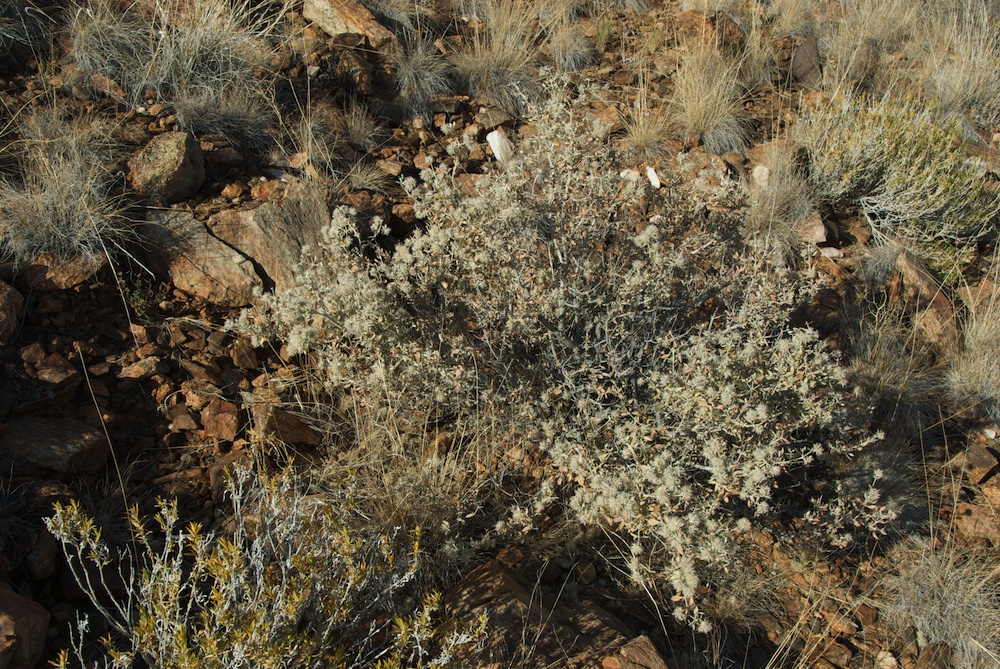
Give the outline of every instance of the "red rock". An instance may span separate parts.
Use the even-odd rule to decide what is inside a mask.
[[[50,618],[48,611],[36,603],[10,590],[0,590],[0,665],[8,669],[33,669],[38,663],[43,651]]]
[[[305,0],[302,12],[304,19],[314,22],[328,34],[334,36],[349,33],[364,35],[375,49],[381,50],[396,43],[395,36],[387,29],[376,21],[373,15],[361,4],[352,0]]]
[[[80,381],[79,371],[64,357],[58,353],[52,353],[34,365],[40,380],[57,388],[64,388]]]
[[[239,407],[235,404],[215,397],[201,412],[201,421],[206,437],[231,442],[235,440],[240,430],[241,424]]]
[[[81,284],[89,279],[106,264],[106,258],[102,257],[66,259],[59,259],[43,253],[30,263],[27,270],[28,281],[32,288],[41,291],[65,290]]]
[[[46,469],[54,470],[61,473],[92,473],[100,470],[104,463],[110,447],[103,430],[92,427],[83,422],[66,417],[22,415],[8,420],[8,431],[0,437],[0,456]]]
[[[977,485],[981,484],[996,473],[998,466],[997,456],[980,442],[971,442],[965,451],[954,457],[951,461],[951,465],[962,471],[971,483]]]
[[[125,379],[145,380],[150,378],[155,375],[165,373],[169,368],[167,364],[160,358],[155,356],[151,356],[142,359],[135,363],[122,368],[118,373],[118,378]]]
[[[230,348],[230,357],[234,365],[241,369],[257,369],[259,366],[259,361],[255,351],[247,338],[239,338],[234,342]]]
[[[0,346],[4,346],[10,343],[20,327],[23,314],[24,301],[19,292],[5,283],[0,281]]]

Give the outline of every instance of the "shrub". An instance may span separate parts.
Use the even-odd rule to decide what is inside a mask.
[[[698,214],[678,183],[671,182],[643,219],[628,214],[645,193],[643,182],[620,179],[620,156],[577,125],[588,96],[586,88],[574,103],[557,93],[533,118],[537,133],[519,139],[517,153],[500,171],[480,176],[471,195],[448,174],[424,170],[422,183],[404,182],[426,227],[388,253],[371,241],[382,222],[360,220],[347,209],[335,213],[326,250],[302,268],[300,289],[264,299],[264,310],[244,315],[243,323],[263,337],[288,341],[291,353],[310,353],[326,384],[362,407],[380,407],[391,396],[417,434],[428,424],[446,429],[458,417],[484,439],[484,455],[543,447],[557,472],[564,509],[575,522],[622,538],[630,555],[624,568],[636,583],[678,602],[680,618],[697,618],[702,589],[720,565],[735,559],[736,538],[756,521],[795,507],[771,498],[779,475],[831,452],[857,452],[866,442],[852,431],[841,368],[813,331],[789,327],[787,317],[799,293],[794,283],[735,257],[733,240],[722,223],[697,234],[683,234]],[[864,520],[853,499],[844,499],[838,523]],[[698,323],[692,313],[705,308],[711,297],[717,317]],[[871,530],[877,532],[883,519],[872,519]]]
[[[88,0],[72,14],[69,28],[72,39],[71,53],[83,77],[103,76],[120,85],[131,105],[145,105],[150,91],[156,100],[173,105],[181,126],[199,132],[215,132],[256,144],[262,143],[261,132],[268,122],[270,114],[268,85],[254,73],[267,63],[271,52],[268,40],[275,31],[278,19],[261,14],[256,3],[245,0],[233,4],[225,0],[209,0],[193,3],[176,0],[158,1],[149,13],[124,8],[112,0]]]
[[[744,150],[749,144],[751,133],[745,119],[741,118],[742,104],[738,65],[729,61],[716,49],[710,46],[697,46],[684,57],[674,77],[674,93],[671,102],[671,109],[674,120],[686,139],[700,140],[709,152],[720,153]]]
[[[109,139],[110,129],[96,120],[87,117],[67,118],[58,110],[40,110],[30,114],[17,126],[22,139],[15,147],[21,174],[20,181],[0,179],[0,256],[22,261],[33,260],[43,253],[62,261],[78,258],[89,260],[104,259],[119,249],[131,233],[120,199],[113,194],[113,178],[106,165],[116,151]]]
[[[945,241],[961,247],[980,235],[1000,208],[1000,196],[985,189],[982,170],[968,154],[958,119],[941,119],[935,110],[906,99],[838,98],[830,106],[811,110],[797,127],[799,136],[810,153],[810,181],[818,198],[838,206],[858,207],[867,218],[877,240],[898,237],[928,246]]]
[[[47,525],[65,548],[74,577],[125,643],[121,648],[106,640],[110,666],[129,667],[140,659],[160,669],[220,667],[356,667],[451,666],[481,631],[483,621],[450,629],[432,622],[438,602],[433,596],[414,612],[397,616],[394,633],[389,628],[396,601],[416,572],[420,549],[397,534],[377,534],[364,530],[351,514],[348,497],[328,498],[300,489],[301,479],[289,471],[276,478],[242,469],[235,472],[229,484],[233,530],[228,536],[213,536],[195,522],[181,528],[176,503],[163,502],[152,526],[142,520],[135,507],[128,512],[133,531],[132,548],[117,553],[103,540],[101,531],[76,503],[57,506]],[[109,593],[105,579],[117,568],[125,587],[124,595]],[[69,655],[65,651],[56,666],[69,667]]]

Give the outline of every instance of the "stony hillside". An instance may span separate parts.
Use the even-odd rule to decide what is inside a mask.
[[[1000,5],[990,0],[684,0],[4,0],[0,0],[0,590],[0,669],[55,667],[584,667],[655,669],[697,667],[930,669],[1000,667],[1000,301],[996,236],[1000,203]]]

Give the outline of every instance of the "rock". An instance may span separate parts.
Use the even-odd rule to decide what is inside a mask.
[[[252,396],[252,412],[255,429],[258,433],[275,439],[281,443],[306,446],[319,446],[323,440],[323,436],[307,424],[300,418],[284,410],[277,406],[280,400],[277,394],[265,388],[256,388]]]
[[[792,80],[809,89],[818,89],[822,83],[822,73],[821,62],[816,37],[808,37],[803,42],[793,49],[789,69],[789,74]]]
[[[78,371],[67,359],[58,353],[52,353],[35,364],[38,379],[54,389],[60,389],[78,385],[81,379]]]
[[[46,254],[42,254],[30,263],[27,269],[27,276],[29,285],[36,290],[43,291],[67,290],[81,284],[89,279],[106,264],[106,257],[85,257],[69,259],[59,259]]]
[[[710,48],[717,48],[725,54],[731,56],[742,56],[745,44],[745,36],[743,31],[729,15],[724,12],[717,12],[710,14],[698,11],[688,11],[677,14],[674,20],[675,24],[675,33],[679,42],[687,44],[689,47],[706,46]]]
[[[187,211],[170,210],[152,214],[150,224],[143,226],[143,233],[154,246],[149,258],[150,263],[157,272],[168,277],[178,289],[221,306],[240,307],[249,305],[253,298],[254,288],[263,288],[263,282],[254,270],[253,263],[237,251],[210,234],[203,224]]]
[[[81,421],[66,417],[21,415],[8,421],[6,432],[0,436],[0,459],[29,464],[61,473],[94,473],[101,469],[108,454],[110,445],[104,432]]]
[[[11,342],[18,331],[20,327],[23,314],[24,301],[20,293],[0,280],[0,346],[5,346]]]
[[[915,322],[917,332],[926,342],[945,353],[953,353],[958,350],[960,339],[955,313],[950,301],[943,291],[940,285],[919,259],[908,251],[901,251],[896,259],[897,273],[890,287],[890,294],[896,299],[900,299],[918,312]]]
[[[38,532],[34,545],[25,558],[25,564],[31,578],[37,581],[45,581],[53,575],[57,566],[60,553],[58,541],[47,530],[43,529]]]
[[[976,505],[962,502],[955,505],[952,521],[954,527],[969,540],[975,540],[984,539],[995,546],[1000,546],[1000,517],[997,512],[985,505]]]
[[[252,260],[261,268],[276,290],[286,290],[295,286],[294,269],[301,260],[304,246],[317,247],[322,244],[322,230],[329,224],[329,214],[323,189],[305,182],[293,181],[287,185],[283,198],[274,202],[266,202],[251,210],[229,210],[218,213],[209,220],[208,225],[216,236]]]
[[[818,244],[827,242],[828,238],[828,230],[818,211],[814,211],[799,222],[797,229],[800,240],[807,243],[813,243]]]
[[[305,0],[302,12],[304,18],[309,21],[313,21],[329,35],[335,36],[347,33],[352,33],[364,35],[375,49],[380,50],[393,46],[396,42],[395,36],[387,29],[376,21],[373,15],[361,4],[352,0]]]
[[[823,651],[823,657],[833,665],[837,667],[847,667],[852,657],[852,651],[846,646],[839,642],[833,642]]]
[[[215,397],[201,411],[201,421],[206,437],[229,442],[235,441],[241,426],[239,407],[235,404]]]
[[[899,663],[890,651],[880,651],[875,658],[876,667],[879,669],[898,669]]]
[[[619,619],[592,603],[583,601],[564,606],[522,582],[495,559],[474,570],[445,595],[445,605],[448,613],[459,619],[472,619],[483,610],[490,612],[484,654],[490,661],[477,665],[484,669],[512,666],[515,658],[531,653],[532,666],[592,666],[609,656],[628,661],[619,651],[633,635]],[[632,658],[645,657],[642,642],[632,647]],[[621,665],[631,667],[665,667],[661,664],[638,665]]]
[[[953,457],[949,464],[962,471],[970,482],[976,485],[980,485],[995,475],[998,469],[998,458],[992,451],[979,442],[971,442],[965,451]]]
[[[373,89],[373,69],[371,63],[356,50],[339,51],[337,63],[334,69],[334,74],[344,82],[353,90],[354,94],[363,98],[371,96]]]
[[[0,666],[4,669],[33,669],[38,663],[43,651],[50,618],[48,611],[38,604],[10,590],[4,589],[0,591]]]
[[[751,170],[751,175],[754,185],[763,190],[765,190],[769,187],[770,173],[770,168],[767,166],[762,164],[758,164]]]
[[[631,640],[620,649],[617,655],[606,656],[601,663],[603,669],[668,669],[668,666],[662,656],[656,649],[647,635],[641,635]]]
[[[928,644],[922,648],[914,669],[953,669],[953,653],[946,643],[937,642]]]
[[[160,358],[156,356],[151,356],[142,359],[135,363],[122,368],[118,373],[118,378],[125,379],[145,380],[150,378],[155,375],[165,373],[169,368],[167,364]]]
[[[199,144],[190,133],[177,131],[163,133],[153,138],[146,146],[131,157],[128,162],[130,182],[135,190],[146,195],[161,195],[169,203],[177,202],[189,197],[199,190],[205,180],[205,166],[204,157]]]

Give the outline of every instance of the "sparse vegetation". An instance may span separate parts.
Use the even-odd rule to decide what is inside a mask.
[[[127,9],[112,0],[89,0],[70,14],[71,53],[86,84],[99,89],[122,92],[131,105],[162,102],[173,106],[182,127],[201,132],[218,132],[258,146],[263,140],[262,133],[273,107],[267,82],[257,76],[257,70],[268,62],[271,50],[268,40],[277,25],[277,19],[261,17],[255,4],[247,0],[233,4],[223,0],[188,3],[181,0],[167,0],[155,3],[148,12]]]
[[[900,0],[646,1],[362,0],[385,31],[360,10],[346,33],[285,0],[33,0],[30,5],[0,1],[0,52],[7,56],[0,88],[0,299],[21,315],[1,314],[3,388],[0,421],[69,406],[88,439],[98,424],[124,468],[94,488],[71,470],[53,475],[74,490],[48,523],[67,555],[62,565],[21,556],[22,472],[48,463],[16,464],[0,498],[0,567],[15,590],[44,594],[46,607],[62,616],[58,569],[75,577],[110,631],[97,660],[97,634],[80,621],[55,666],[404,668],[477,666],[486,617],[451,618],[472,571],[486,565],[514,581],[538,576],[522,617],[568,628],[547,601],[626,609],[620,634],[678,641],[677,666],[923,666],[926,648],[946,645],[957,667],[993,667],[999,654],[995,532],[1000,404],[1000,297],[996,244],[1000,210],[998,10],[995,0],[913,4]],[[168,214],[130,192],[143,186],[133,156],[159,135],[187,131],[174,170],[198,183]],[[136,254],[69,290],[50,292],[59,264],[99,266],[119,252]],[[132,301],[141,325],[89,298],[115,286],[156,286]],[[508,659],[487,661],[506,667],[542,665],[526,635]],[[192,242],[158,250],[154,234],[176,223]],[[200,237],[233,265],[230,276],[197,256]],[[794,71],[817,39],[822,78]],[[162,413],[140,433],[122,420],[147,406]],[[179,496],[153,505],[151,489]]]

